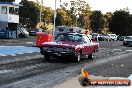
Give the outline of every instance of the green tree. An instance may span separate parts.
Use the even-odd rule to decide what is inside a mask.
[[[40,10],[39,9],[38,4],[32,1],[23,0],[19,3],[23,6],[20,6],[19,10],[20,22],[20,23],[28,28],[35,28],[37,24],[39,21],[39,14]]]
[[[113,14],[114,13],[108,12],[107,13],[103,15],[104,20],[104,24],[103,33],[105,33],[105,34],[109,32],[109,27],[108,29],[109,23],[110,21]]]
[[[79,13],[78,24],[81,24],[79,26],[87,30],[88,29],[90,29],[90,22],[89,18],[91,14],[91,11],[89,5],[87,4],[82,10],[80,14]]]
[[[69,4],[68,3],[64,3],[60,5],[61,9],[63,9],[67,14],[67,16],[65,16],[66,22],[66,26],[75,26],[76,22],[76,16],[77,15],[73,14],[73,10],[67,10],[67,8]]]
[[[51,8],[45,7],[43,5],[42,12],[42,22],[44,22],[44,24],[48,24],[52,22],[53,10],[52,12]]]
[[[72,10],[68,10],[67,12],[71,19],[70,26],[76,26],[76,22],[77,18],[76,20],[76,16],[77,15],[73,14],[73,10],[71,9]]]
[[[56,22],[56,26],[63,26],[61,25],[70,26],[71,24],[71,18],[68,14],[66,10],[63,8],[59,9],[57,9],[57,13]]]
[[[130,16],[130,24],[129,22],[130,26],[130,29],[129,29],[131,36],[132,34],[132,13]]]
[[[90,26],[93,32],[95,32],[100,33],[104,27],[104,22],[103,13],[102,15],[101,11],[96,10],[94,11],[93,12],[90,16]]]
[[[70,7],[70,10],[71,10],[70,12],[71,12],[72,15],[71,16],[74,16],[70,18],[73,18],[72,21],[74,24],[77,24],[73,26],[78,26],[78,24],[80,24],[79,26],[83,26],[84,24],[86,24],[87,21],[88,21],[88,19],[84,21],[83,21],[83,23],[82,22],[80,22],[80,20],[84,20],[84,18],[86,18],[87,15],[86,14],[89,12],[90,8],[87,2],[83,1],[83,0],[76,0],[76,1],[71,1],[71,7]],[[78,19],[78,15],[80,19]],[[87,17],[87,18],[89,18]],[[79,23],[78,22],[79,21]],[[81,23],[81,24],[80,23]]]
[[[132,20],[131,16],[128,11],[122,10],[118,10],[120,11],[116,11],[114,12],[109,24],[109,28],[111,32],[121,35],[128,35],[132,34],[132,28],[131,30],[132,21],[130,20]]]

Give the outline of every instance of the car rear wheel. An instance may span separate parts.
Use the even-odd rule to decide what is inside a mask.
[[[75,54],[74,61],[75,63],[76,61],[76,63],[80,61],[81,59],[81,54],[79,52],[76,56]]]
[[[51,59],[50,55],[44,55],[45,61],[50,61],[50,57]]]
[[[88,59],[94,59],[94,53],[90,53],[92,54],[88,55]]]

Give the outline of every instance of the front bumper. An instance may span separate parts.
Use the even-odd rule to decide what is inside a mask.
[[[76,53],[74,48],[68,48],[54,47],[40,47],[40,53],[43,55],[47,55],[57,57],[69,57],[70,55],[70,57],[75,55]]]
[[[49,55],[55,57],[68,57],[75,56],[75,53],[73,52],[60,52],[48,51],[41,51],[39,52],[43,55]]]

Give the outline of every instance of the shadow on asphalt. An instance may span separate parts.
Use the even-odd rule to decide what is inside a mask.
[[[74,62],[72,58],[53,58],[49,61],[45,61],[45,62],[52,63],[58,63],[69,64],[76,63],[78,62]],[[80,62],[77,63],[80,63],[92,61],[94,60],[90,59],[82,58]]]

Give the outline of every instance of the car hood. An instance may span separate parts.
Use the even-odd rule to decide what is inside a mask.
[[[71,48],[75,48],[75,46],[83,44],[80,42],[67,42],[61,41],[59,42],[46,42],[41,45],[46,46],[51,46],[55,47],[53,46],[58,47]]]

